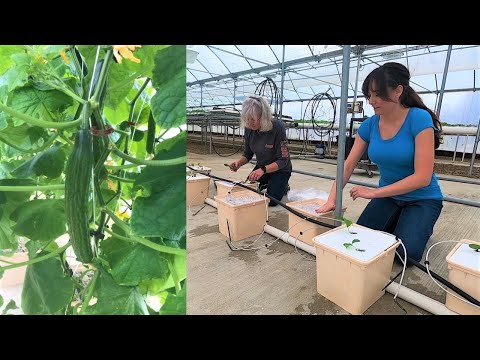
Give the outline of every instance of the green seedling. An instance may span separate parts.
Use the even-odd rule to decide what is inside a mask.
[[[343,222],[347,226],[347,230],[352,234],[358,234],[352,230],[351,230],[350,226],[354,223],[348,219],[345,218],[340,216],[336,216],[335,219]]]
[[[480,252],[480,245],[474,244],[469,244],[469,247],[473,249],[474,249],[475,252]]]
[[[354,245],[353,244],[361,241],[359,239],[355,239],[350,243],[345,243],[343,244],[347,250],[352,249],[353,249],[360,252],[364,252],[365,250],[366,249],[362,249],[358,248]]]

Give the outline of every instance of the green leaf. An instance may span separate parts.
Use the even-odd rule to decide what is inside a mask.
[[[25,201],[29,198],[33,191],[22,191],[8,192],[0,191],[0,196],[4,195],[8,204],[16,206],[20,203]],[[34,186],[35,182],[30,179],[2,179],[0,182],[0,186]]]
[[[160,315],[186,315],[186,286],[184,286],[179,293],[180,294],[175,295],[170,293],[168,294],[164,304],[160,309]]]
[[[30,138],[29,132],[30,126],[23,124],[24,125],[14,127],[12,121],[8,121],[9,124],[8,127],[0,131],[0,142],[2,138],[6,140],[14,145],[23,149],[28,150],[32,148],[32,142]]]
[[[13,299],[11,299],[8,303],[4,309],[2,313],[2,315],[6,315],[7,314],[9,310],[13,310],[18,308],[18,307]]]
[[[165,46],[159,45],[149,45],[136,49],[134,52],[134,56],[141,60],[139,64],[124,59],[121,64],[114,63],[111,68],[109,76],[106,104],[113,109],[132,91],[135,80],[141,77],[147,77],[151,78],[154,70],[154,64],[155,54],[164,51]],[[133,89],[137,95],[138,91],[139,90]],[[135,94],[129,99],[131,100]]]
[[[12,235],[12,231],[10,227],[10,221],[2,216],[2,219],[0,221],[0,256],[4,253],[13,251],[17,249],[18,243],[16,237]]]
[[[11,68],[4,73],[8,87],[9,92],[13,91],[15,88],[23,86],[27,82],[28,78],[28,74],[31,64],[31,57],[27,54],[17,54],[12,54],[11,58],[14,62],[15,66]]]
[[[173,247],[178,248],[186,249],[186,237],[182,237],[182,238],[176,240],[164,239],[163,240],[163,241],[165,245]]]
[[[173,258],[173,267],[176,272],[177,278],[178,276],[178,281],[182,281],[186,279],[186,268],[187,270],[186,261],[186,257],[184,256],[174,255],[176,256],[170,256],[170,258]],[[160,286],[159,291],[175,287],[175,283],[172,274],[170,274],[167,280]]]
[[[15,166],[14,162],[0,162],[0,179],[5,179],[15,167]]]
[[[135,78],[136,77],[132,78],[129,70],[122,61],[122,64],[113,64],[111,68],[108,80],[107,87],[107,94],[105,102],[106,106],[115,109],[125,98],[129,92],[133,85]]]
[[[155,65],[153,73],[152,84],[157,90],[160,89],[175,78],[177,78],[179,74],[185,76],[186,68],[186,47],[183,45],[175,45],[157,52],[155,58]],[[183,85],[185,91],[185,84],[184,86]]]
[[[12,92],[8,100],[8,105],[15,110],[34,117],[49,121],[58,121],[60,118],[60,114],[64,112],[67,108],[73,104],[73,101],[71,97],[57,90],[48,90],[42,91],[30,86],[25,86]]]
[[[152,279],[160,279],[165,280],[170,273],[167,261],[159,252],[137,243],[131,243],[111,237],[102,243],[102,248],[106,258],[110,265],[111,269],[110,273],[118,284],[132,286],[137,285],[142,281]]]
[[[57,256],[28,266],[22,293],[22,299],[21,303],[22,309],[25,314],[63,314],[72,297],[74,284],[70,277],[64,275],[62,265]]]
[[[343,245],[348,249],[352,247],[353,247],[353,245],[349,243],[344,243]]]
[[[159,167],[145,167],[135,183],[134,189],[143,189],[141,196],[136,198],[133,208],[131,220],[131,227],[134,234],[149,237],[161,237],[179,241],[186,233],[186,190],[185,163],[173,166]],[[159,151],[154,159],[158,160],[169,159],[185,156],[186,140],[186,134],[183,132],[175,137],[162,142],[156,147]]]
[[[2,112],[1,114],[0,112],[0,131],[4,130],[8,125],[7,121],[7,117],[6,113]]]
[[[16,223],[12,230],[18,235],[24,236],[33,240],[45,241],[46,242],[57,238],[66,232],[65,217],[64,200],[56,199],[37,199],[22,204],[10,215],[10,219]]]
[[[28,251],[28,254],[35,254],[40,251],[43,251],[52,252],[58,249],[59,247],[57,243],[53,241],[51,242],[46,246],[45,242],[30,240],[25,245]]]
[[[158,89],[151,101],[151,105],[152,113],[157,124],[164,129],[168,129],[182,125],[186,123],[186,94],[185,83],[186,79],[185,72],[179,74],[168,83]]]
[[[347,219],[343,219],[347,227],[350,227],[352,225],[352,221],[351,221]]]
[[[144,133],[146,132],[137,129],[134,134],[133,139],[134,142],[138,142],[142,141],[143,137],[144,139]]]
[[[25,162],[17,168],[13,170],[12,175],[18,178],[27,178],[33,175],[40,176],[44,175],[49,178],[57,178],[62,174],[64,167],[66,156],[62,148],[62,144],[56,143],[55,145],[42,152],[37,153],[34,157]]]
[[[353,239],[351,243],[353,244],[357,242],[361,242],[360,241],[359,239],[354,239],[354,241]]]
[[[113,125],[115,125],[119,124],[127,119],[128,119],[129,113],[129,108],[125,101],[123,101],[114,108],[107,106],[104,107],[104,114],[109,123]]]
[[[0,307],[2,307],[4,303],[4,300],[2,296],[0,294]],[[1,276],[1,272],[0,274]]]
[[[11,45],[1,45],[0,48],[0,74],[2,74],[7,70],[11,68],[14,64],[14,62],[11,56],[16,53],[20,53],[24,52],[24,48],[23,46]]]
[[[97,268],[100,273],[95,286],[94,294],[98,301],[93,305],[89,306],[86,311],[87,314],[104,315],[148,315],[148,310],[144,299],[136,287],[124,286],[118,285],[114,280],[111,275],[106,272],[101,265]]]

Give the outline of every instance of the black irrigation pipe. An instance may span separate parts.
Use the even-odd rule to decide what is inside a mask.
[[[327,227],[331,229],[337,228],[335,226],[330,224],[324,223],[314,219],[310,218],[299,212],[295,210],[289,206],[279,201],[267,194],[264,195],[270,199],[270,200],[286,209],[288,211],[303,219],[318,225]],[[251,188],[242,184],[234,182],[230,180],[219,177],[199,171],[189,166],[186,167],[192,170],[201,173],[201,174],[217,180],[223,181],[234,184],[235,186],[239,186],[253,192],[258,193],[258,192]]]
[[[407,256],[407,262],[409,262],[427,274],[430,273],[432,277],[439,281],[444,285],[451,289],[470,302],[475,305],[480,306],[480,301],[476,299],[467,293],[457,287],[431,270],[427,271],[426,267],[411,258]],[[309,218],[281,202],[273,198],[267,194],[265,194],[270,200],[283,207],[288,211],[303,219],[313,223],[319,225],[327,227],[331,229],[336,228],[336,226],[329,224],[323,223],[314,219]],[[234,182],[230,180],[218,177],[210,174],[204,173],[193,168],[189,166],[186,167],[189,169],[200,173],[211,178],[227,182],[246,189],[256,193],[258,192],[249,187],[239,183]]]

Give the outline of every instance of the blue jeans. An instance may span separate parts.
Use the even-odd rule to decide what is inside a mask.
[[[433,232],[433,228],[440,214],[443,204],[443,200],[432,200],[402,201],[391,198],[377,198],[370,201],[370,202],[364,210],[357,222],[360,225],[373,229],[387,232],[397,236],[403,243],[406,249],[408,257],[420,262],[428,240]],[[403,259],[404,256],[403,247],[401,245],[396,249]]]
[[[285,191],[287,188],[288,182],[292,172],[288,171],[289,172],[276,171],[276,172],[265,174],[259,178],[260,188],[267,186],[267,194],[272,197],[279,201],[283,198]],[[270,200],[269,206],[276,206],[277,204]],[[258,169],[257,165],[252,171]]]

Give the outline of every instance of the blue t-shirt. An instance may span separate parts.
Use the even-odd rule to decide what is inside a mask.
[[[370,160],[378,166],[381,176],[379,183],[379,187],[387,186],[414,174],[415,136],[423,130],[430,127],[437,131],[434,125],[430,114],[426,110],[419,108],[411,107],[402,126],[395,136],[387,140],[381,138],[379,130],[379,116],[375,115],[365,120],[358,129],[358,133],[363,140],[368,143],[368,153]],[[431,180],[429,185],[401,195],[393,196],[394,199],[408,201],[426,199],[443,200],[443,195],[439,186],[436,175],[433,172]]]

